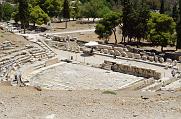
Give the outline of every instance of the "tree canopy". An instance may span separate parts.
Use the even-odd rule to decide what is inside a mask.
[[[100,40],[102,38],[106,38],[104,39],[108,40],[109,36],[113,34],[111,33],[114,33],[115,39],[115,44],[117,44],[116,31],[116,27],[119,25],[121,16],[119,13],[114,12],[110,13],[109,13],[104,16],[102,20],[100,20],[98,24],[97,23],[95,32],[98,36],[99,35]]]
[[[35,26],[35,23],[39,25],[41,25],[47,23],[49,20],[49,16],[39,7],[41,6],[34,6],[36,7],[32,8],[30,15],[31,22],[33,22]]]
[[[1,8],[0,15],[1,13],[0,18],[1,19],[5,21],[9,21],[10,20],[12,15],[15,10],[15,7],[9,3],[5,3],[1,5],[0,6],[0,10]]]
[[[151,13],[151,17],[148,22],[149,34],[149,38],[151,41],[153,43],[157,45],[158,45],[162,46],[162,50],[163,52],[163,47],[166,47],[167,45],[174,44],[175,42],[175,33],[174,35],[175,31],[176,24],[173,19],[173,18],[168,16],[164,14],[155,13]]]

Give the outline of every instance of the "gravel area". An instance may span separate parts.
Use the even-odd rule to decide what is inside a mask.
[[[103,63],[105,61],[103,60],[114,61],[121,63],[122,64],[127,64],[129,65],[141,67],[149,69],[153,69],[158,71],[161,72],[163,78],[167,77],[168,78],[172,77],[171,73],[171,69],[165,69],[165,67],[161,67],[159,66],[146,63],[134,61],[123,59],[115,59],[112,57],[104,56],[100,55],[86,56],[88,57],[82,56],[84,54],[80,53],[74,53],[66,51],[65,51],[54,49],[54,51],[59,55],[57,56],[61,59],[70,59],[71,56],[73,56],[74,60],[79,62],[86,63],[97,66]]]
[[[180,119],[181,115],[181,92],[175,93],[160,92],[154,93],[149,92],[119,91],[115,91],[116,95],[107,94],[103,94],[103,91],[95,90],[90,90],[68,91],[50,91],[46,90],[38,91],[33,88],[29,87],[25,87],[21,88],[8,86],[2,86],[0,83],[0,119]]]
[[[103,70],[98,68],[95,68],[77,64],[71,64],[65,63],[67,64],[62,64],[51,68],[49,69],[44,70],[39,73],[38,73],[33,77],[30,80],[31,85],[36,85],[40,86],[44,88],[51,89],[73,90],[90,89],[95,90],[93,89],[110,90],[116,90],[121,88],[121,87],[130,83],[133,83],[139,80],[140,80],[144,79],[142,77],[138,77],[131,75],[115,72]]]

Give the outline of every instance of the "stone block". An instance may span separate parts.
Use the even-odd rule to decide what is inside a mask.
[[[146,61],[147,60],[147,56],[145,55],[143,55],[142,58],[142,60]]]
[[[114,50],[109,50],[109,54],[111,55],[115,55]]]
[[[179,56],[178,60],[181,62],[181,56]]]
[[[141,55],[139,54],[134,54],[135,59],[141,59]]]
[[[121,56],[121,53],[117,50],[114,51],[114,52],[116,56]]]
[[[134,54],[130,52],[127,53],[128,58],[134,58]]]
[[[172,63],[172,59],[167,58],[166,61],[167,63],[171,64]]]
[[[176,66],[177,64],[177,60],[174,60],[172,63],[173,66]]]
[[[104,54],[108,54],[109,53],[108,49],[105,49],[103,50]]]
[[[122,56],[123,57],[127,57],[127,53],[125,52],[121,52]]]
[[[159,59],[156,55],[154,58],[155,62],[158,62],[159,60]]]
[[[121,47],[114,47],[114,50],[116,50],[120,52],[123,52],[123,48]]]
[[[153,56],[149,56],[149,61],[152,62],[154,61],[154,57]]]
[[[45,62],[45,66],[49,66],[55,64],[59,62],[58,58],[53,58],[55,59],[51,59]]]
[[[128,52],[129,50],[127,48],[123,48],[123,51]]]
[[[129,52],[133,52],[133,47],[129,45],[126,46],[129,51]]]
[[[159,60],[160,63],[164,63],[164,58],[162,57],[160,57]]]

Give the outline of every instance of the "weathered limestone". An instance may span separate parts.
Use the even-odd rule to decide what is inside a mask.
[[[177,60],[174,60],[172,63],[173,66],[176,66],[177,64]]]
[[[109,50],[110,55],[115,55],[114,50]]]
[[[152,62],[154,61],[154,57],[153,56],[149,56],[149,61]]]
[[[120,51],[116,50],[114,52],[116,56],[121,56],[121,55]]]
[[[58,58],[53,58],[55,59],[51,59],[45,62],[45,66],[49,66],[55,64],[59,62]]]
[[[167,63],[171,64],[172,63],[172,59],[167,58],[166,61]]]
[[[127,48],[123,48],[123,51],[128,52],[129,50]]]
[[[164,58],[160,57],[159,60],[160,63],[164,63]]]
[[[123,57],[127,57],[127,53],[125,52],[121,52],[122,56]]]
[[[133,47],[129,45],[126,46],[129,51],[129,52],[133,52]]]
[[[134,58],[134,54],[130,52],[127,53],[128,58]]]
[[[9,41],[5,41],[1,44],[0,45],[0,49],[6,50],[15,48],[13,47],[13,43]]]
[[[130,74],[132,75],[139,76],[147,78],[152,78],[152,77],[156,79],[160,79],[161,77],[161,73],[156,71],[157,70],[143,68],[141,67],[133,66],[124,64],[120,64],[115,62],[107,61],[105,60],[103,64],[102,63],[102,68],[108,70],[112,70],[117,72]]]
[[[134,54],[135,59],[141,59],[141,55],[139,54]]]
[[[121,47],[114,47],[114,50],[118,50],[119,52],[123,52],[123,48]]]
[[[181,63],[181,56],[178,57],[180,58],[178,58]]]
[[[108,49],[103,49],[104,54],[108,54],[109,53]]]
[[[145,55],[143,55],[142,58],[142,60],[146,61],[147,60],[147,56]]]
[[[159,60],[157,56],[154,57],[155,62],[158,62]]]
[[[96,47],[100,49],[104,49],[111,50],[112,48],[112,46],[102,45],[100,45],[100,44]]]
[[[113,65],[113,62],[105,61],[104,62],[101,66],[101,68],[107,70],[111,70]]]

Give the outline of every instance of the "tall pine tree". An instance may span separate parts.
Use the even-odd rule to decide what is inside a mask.
[[[132,6],[130,2],[130,0],[124,0],[122,1],[123,9],[123,14],[122,23],[123,21],[122,33],[123,37],[122,38],[122,42],[125,42],[125,38],[128,36],[128,32],[129,26],[130,26],[128,17],[129,15],[132,11]]]
[[[65,28],[67,28],[67,23],[69,18],[70,20],[70,11],[69,4],[68,0],[64,0],[63,9],[63,18],[67,20],[66,21]]]
[[[164,0],[160,0],[161,4],[160,9],[160,14],[164,14],[165,10],[164,5]]]
[[[20,20],[22,28],[24,29],[24,33],[25,33],[26,27],[29,23],[29,13],[28,0],[18,0],[19,6],[19,15],[22,15],[20,17],[22,18]]]
[[[178,10],[176,2],[174,6],[173,5],[172,13],[172,17],[176,23],[178,19]]]

